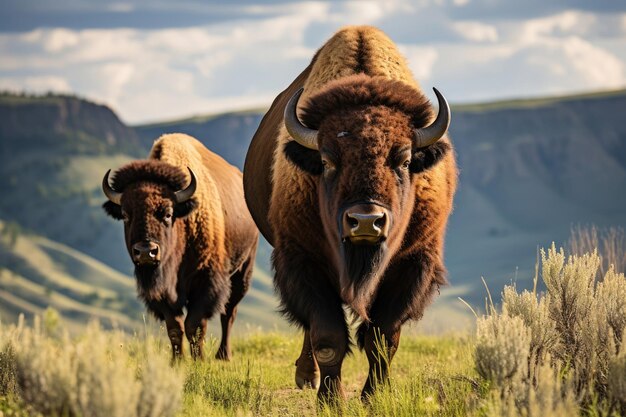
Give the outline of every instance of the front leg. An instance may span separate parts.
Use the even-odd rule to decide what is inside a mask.
[[[422,317],[423,313],[439,286],[445,283],[445,270],[442,265],[425,255],[421,254],[406,260],[399,260],[390,266],[383,279],[380,287],[369,311],[371,322],[362,324],[357,331],[357,340],[360,348],[365,350],[369,364],[368,377],[361,394],[362,399],[366,400],[375,390],[377,386],[388,381],[390,365],[399,345],[402,324],[410,319],[418,320]]]
[[[304,333],[303,344],[300,356],[295,362],[296,368],[295,378],[296,384],[301,390],[307,387],[318,389],[320,385],[320,372],[311,344],[310,333],[307,329]]]
[[[335,306],[331,306],[320,304],[320,309],[329,308],[325,311],[318,311],[311,314],[310,323],[310,334],[311,344],[315,358],[320,370],[320,386],[317,394],[318,400],[325,402],[334,402],[345,399],[345,395],[341,381],[341,370],[343,361],[349,350],[349,335],[343,310],[340,302]]]
[[[319,368],[321,381],[317,396],[320,401],[334,401],[345,398],[341,383],[341,369],[344,358],[349,350],[349,334],[341,299],[332,284],[327,272],[320,268],[320,263],[313,260],[305,253],[293,249],[296,245],[290,245],[289,249],[277,248],[274,253],[275,281],[281,299],[282,311],[293,322],[304,328],[309,337],[310,347]],[[303,350],[309,350],[305,340]]]
[[[368,376],[361,394],[362,400],[367,400],[369,396],[373,394],[378,385],[387,383],[389,378],[389,369],[393,358],[399,346],[401,330],[401,323],[397,320],[387,320],[380,318],[371,317],[372,321],[369,323],[363,323],[358,331],[361,339],[362,347],[366,354],[369,365]]]
[[[188,313],[184,323],[186,336],[190,344],[191,355],[193,359],[204,359],[203,350],[204,342],[207,330],[208,320],[204,315],[203,309],[189,305]]]
[[[182,358],[184,351],[183,346],[184,324],[184,318],[181,310],[178,314],[170,312],[164,316],[167,331],[172,347],[172,362]]]

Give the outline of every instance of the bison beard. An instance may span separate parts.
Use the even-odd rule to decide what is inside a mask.
[[[385,243],[374,245],[355,244],[347,240],[341,246],[341,253],[344,266],[344,269],[340,277],[342,299],[364,320],[368,320],[367,310],[370,302],[378,286],[379,280],[389,261],[389,250]]]
[[[147,302],[148,300],[155,301],[162,299],[168,292],[171,288],[168,288],[167,275],[163,270],[164,266],[162,265],[136,265],[134,273],[137,280],[137,287],[139,296]]]

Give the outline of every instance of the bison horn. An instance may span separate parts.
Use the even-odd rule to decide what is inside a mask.
[[[106,173],[102,181],[102,188],[104,193],[109,200],[115,204],[121,205],[121,201],[122,193],[114,190],[109,184],[109,177],[111,170],[109,169]]]
[[[185,189],[175,192],[175,197],[176,203],[182,203],[190,199],[194,194],[196,190],[197,184],[196,176],[189,166],[188,168],[191,178],[189,185]]]
[[[303,92],[303,88],[300,88],[290,99],[285,108],[284,113],[284,120],[285,126],[288,132],[295,141],[301,145],[309,149],[318,150],[318,143],[317,139],[318,131],[305,127],[298,118],[297,113],[297,106],[299,98]]]
[[[431,145],[438,141],[446,132],[450,123],[450,108],[444,96],[435,88],[433,88],[438,100],[439,111],[435,121],[430,125],[426,127],[414,130],[414,145],[418,148],[423,148]]]

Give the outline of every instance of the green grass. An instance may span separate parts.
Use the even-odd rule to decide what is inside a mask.
[[[226,363],[211,358],[217,347],[217,340],[209,340],[210,359],[195,362],[188,358],[175,365],[177,369],[161,370],[159,374],[165,379],[171,370],[172,378],[183,376],[181,408],[176,416],[267,416],[271,415],[290,416],[338,415],[337,407],[318,407],[314,390],[298,390],[294,382],[294,362],[300,351],[301,335],[295,332],[255,334],[234,338],[233,343],[233,361]],[[371,398],[369,405],[360,401],[359,394],[367,372],[367,361],[364,354],[357,350],[344,361],[343,372],[344,386],[348,399],[340,405],[345,416],[389,415],[400,416],[428,415],[447,416],[478,415],[483,408],[487,390],[474,371],[472,355],[473,343],[472,338],[461,336],[409,336],[404,338],[392,366],[391,383]],[[147,335],[124,336],[120,333],[98,330],[108,336],[94,335],[92,326],[91,336],[115,345],[128,353],[117,361],[127,360],[140,369],[139,363],[151,355],[160,355],[159,361],[169,358],[169,347],[164,330],[160,328],[155,338],[148,329]],[[25,406],[16,395],[0,395],[0,408],[6,414],[24,412]],[[0,328],[0,350],[8,333],[7,328]],[[56,343],[53,336],[47,336],[45,346]],[[102,365],[93,365],[96,369],[107,368]],[[108,361],[105,357],[97,357],[99,361]],[[139,355],[135,352],[149,352]]]

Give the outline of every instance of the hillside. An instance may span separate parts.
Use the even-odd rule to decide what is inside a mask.
[[[516,279],[521,287],[528,286],[533,275],[537,247],[566,243],[572,224],[626,225],[626,200],[626,125],[619,120],[626,105],[626,90],[588,95],[454,106],[451,132],[460,164],[460,186],[448,232],[446,258],[451,286],[442,290],[441,297],[428,312],[422,328],[435,332],[465,326],[471,322],[468,309],[456,299],[459,295],[474,305],[483,305],[485,293],[480,277],[484,276],[491,289]],[[249,141],[262,117],[262,111],[237,112],[134,127],[125,126],[110,109],[75,97],[61,96],[27,97],[0,94],[0,188],[6,196],[0,200],[0,219],[103,264],[125,277],[131,276],[131,266],[124,248],[121,224],[106,217],[100,207],[103,201],[100,184],[103,173],[136,157],[145,157],[153,140],[163,133],[180,132],[191,134],[235,165],[242,167]],[[245,299],[240,318],[249,317],[252,324],[285,323],[276,318],[269,263],[270,247],[262,241],[258,257],[254,293]],[[64,270],[65,275],[79,281],[86,280],[84,270]],[[107,285],[103,281],[98,284],[106,293]],[[65,258],[51,260],[64,265]],[[124,308],[111,306],[112,310],[122,312]],[[134,288],[127,292],[134,297]]]
[[[547,247],[552,241],[566,245],[572,225],[626,226],[626,153],[626,125],[620,121],[626,104],[626,90],[570,96],[517,100],[454,106],[450,133],[456,148],[460,172],[460,184],[448,232],[446,258],[451,286],[442,291],[442,300],[430,308],[423,326],[434,331],[443,328],[462,327],[470,322],[467,308],[456,299],[459,295],[476,305],[484,305],[485,290],[480,278],[484,276],[489,286],[497,288],[516,279],[522,287],[529,286],[534,272],[537,246]],[[260,122],[262,114],[245,112],[141,126],[135,128],[144,143],[167,131],[178,131],[196,135],[210,148],[223,155],[232,163],[242,167],[245,156],[245,152],[235,153],[232,149],[245,150],[238,138],[249,138],[255,132],[251,125]]]
[[[20,312],[40,313],[48,306],[55,307],[74,324],[86,322],[89,317],[97,317],[104,323],[115,323],[126,328],[141,326],[144,306],[137,301],[132,269],[124,244],[122,223],[107,218],[100,206],[104,200],[100,185],[103,173],[108,169],[118,167],[133,159],[144,157],[148,151],[133,128],[124,125],[110,108],[71,96],[17,96],[2,94],[0,100],[0,188],[5,196],[0,201],[0,233],[6,236],[0,250],[0,319],[14,321]],[[259,267],[256,272],[253,287],[239,313],[238,326],[259,325],[273,329],[276,323],[271,277]],[[17,235],[14,245],[9,242],[11,232]]]

